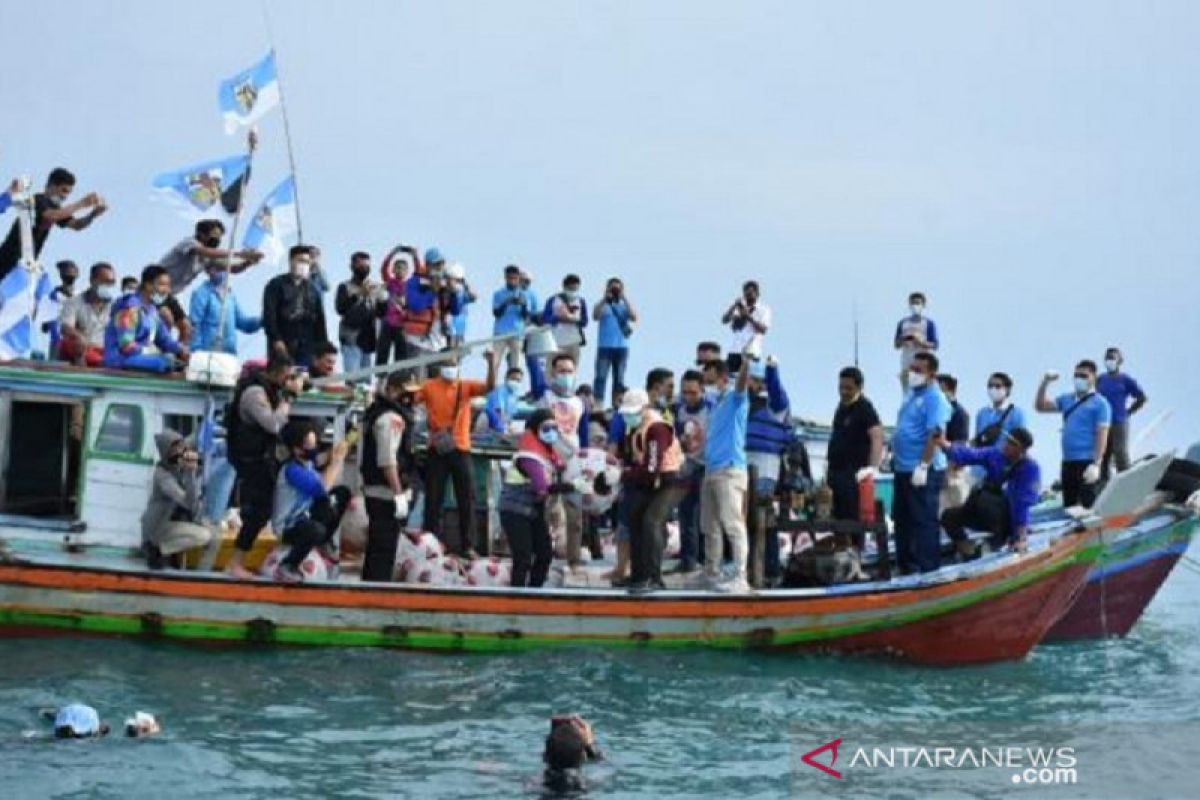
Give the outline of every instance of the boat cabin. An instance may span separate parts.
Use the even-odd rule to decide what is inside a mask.
[[[48,536],[63,536],[68,544],[97,544],[135,548],[141,544],[140,518],[148,501],[157,454],[155,434],[168,429],[187,435],[195,434],[211,408],[219,420],[232,396],[232,388],[195,383],[180,376],[161,376],[125,371],[80,368],[58,363],[19,361],[0,364],[0,528],[19,528],[45,531]],[[312,418],[320,427],[340,435],[345,428],[350,398],[343,394],[319,391],[304,394],[293,406],[293,416]]]

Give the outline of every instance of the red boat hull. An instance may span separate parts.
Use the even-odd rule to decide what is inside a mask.
[[[1047,635],[1047,641],[1059,641],[1100,638],[1111,636],[1125,637],[1140,618],[1179,559],[1180,553],[1169,552],[1147,562],[1086,584],[1076,601],[1058,622],[1054,624]]]
[[[847,637],[817,650],[846,653],[892,653],[922,664],[938,666],[957,666],[1024,658],[1071,605],[1079,594],[1090,570],[1090,564],[1075,564],[1061,570],[1056,574],[1011,593],[934,618],[891,629]]]

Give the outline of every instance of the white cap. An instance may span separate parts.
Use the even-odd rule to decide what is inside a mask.
[[[465,280],[465,269],[461,263],[457,262],[453,262],[447,267],[446,274],[448,278],[455,280]]]
[[[649,398],[647,392],[642,389],[633,388],[626,391],[622,399],[621,405],[619,409],[619,413],[624,414],[632,414],[641,413],[649,404]]]

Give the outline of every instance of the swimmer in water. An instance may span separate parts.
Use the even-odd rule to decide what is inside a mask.
[[[73,703],[56,710],[42,711],[43,717],[53,722],[55,739],[74,739],[95,738],[107,735],[110,729],[109,725],[101,721],[95,709],[85,704]]]
[[[556,794],[578,793],[585,790],[582,769],[587,762],[603,760],[603,755],[596,743],[591,725],[578,714],[551,717],[551,730],[546,739],[543,759],[546,765],[543,781],[545,789]]]

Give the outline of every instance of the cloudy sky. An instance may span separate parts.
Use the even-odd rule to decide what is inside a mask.
[[[575,270],[593,298],[608,275],[622,275],[645,318],[633,349],[633,371],[686,364],[699,338],[728,338],[718,319],[744,279],[757,277],[776,316],[768,347],[781,359],[797,411],[824,418],[833,412],[835,372],[852,358],[853,307],[857,306],[869,393],[888,416],[899,401],[891,333],[910,289],[924,289],[943,335],[943,366],[963,379],[962,398],[973,411],[983,400],[986,373],[1001,368],[1016,376],[1019,400],[1029,406],[1038,375],[1119,343],[1153,399],[1141,425],[1168,408],[1175,413],[1154,438],[1157,448],[1200,439],[1197,298],[1200,112],[1200,5],[1187,2],[826,3],[632,2],[343,2],[271,2],[270,11],[293,131],[305,238],[322,245],[338,279],[353,249],[380,255],[399,241],[438,246],[490,295],[506,262],[527,264],[543,290]],[[0,84],[0,173],[43,175],[61,163],[109,199],[113,211],[87,233],[55,232],[46,259],[111,260],[128,274],[155,260],[191,227],[149,197],[153,173],[237,152],[240,144],[224,135],[215,99],[217,81],[254,62],[270,45],[263,14],[255,2],[155,3],[5,4],[7,78]],[[264,121],[251,198],[254,203],[288,170],[278,113]],[[254,307],[272,267],[258,267],[235,282],[243,302]],[[1045,460],[1056,459],[1054,419],[1036,427]],[[472,336],[491,332],[484,306],[471,317]]]

